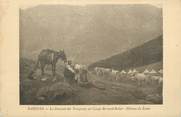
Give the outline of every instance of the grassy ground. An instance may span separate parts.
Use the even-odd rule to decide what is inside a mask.
[[[135,82],[128,80],[126,80],[112,81],[107,78],[103,77],[99,77],[94,74],[90,72],[89,72],[88,76],[89,84],[85,86],[81,86],[75,83],[70,84],[64,81],[63,73],[61,68],[58,68],[55,82],[51,74],[51,72],[48,68],[46,71],[46,74],[43,76],[40,75],[40,71],[37,71],[36,75],[35,76],[36,80],[32,80],[28,79],[28,74],[33,66],[29,65],[34,63],[21,62],[20,83],[20,104],[25,105],[50,105],[48,104],[55,105],[95,105],[102,104],[100,105],[109,104],[162,104],[162,86],[160,85],[155,84],[138,86]],[[42,79],[46,79],[44,81],[40,80]]]

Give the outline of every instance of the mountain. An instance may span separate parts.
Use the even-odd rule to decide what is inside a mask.
[[[119,70],[124,69],[136,68],[140,68],[140,70],[142,66],[146,66],[150,65],[150,66],[155,66],[158,70],[158,65],[160,69],[161,67],[162,69],[163,53],[163,37],[161,36],[157,37],[157,38],[147,42],[137,47],[131,49],[122,53],[115,55],[111,57],[94,63],[89,66],[89,68],[93,68],[97,66],[101,67],[112,68]],[[155,63],[159,63],[155,65],[151,65]]]
[[[100,60],[125,51],[142,44],[153,39],[162,34],[162,9],[148,4],[116,5],[108,5],[87,5],[83,6],[75,5],[41,5],[25,9],[20,9],[20,57],[27,58],[35,59],[40,51],[45,48],[51,48],[56,50],[64,48],[65,51],[69,59],[82,64],[90,64]]]

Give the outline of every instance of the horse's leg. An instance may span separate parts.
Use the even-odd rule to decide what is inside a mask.
[[[54,75],[56,75],[56,63],[54,66]]]
[[[42,77],[44,74],[44,70],[45,64],[43,63],[41,63],[41,73]]]
[[[31,79],[35,79],[33,77],[34,71],[33,70],[29,73],[28,78]]]
[[[54,64],[52,64],[52,70],[53,78],[55,76],[56,72],[56,65]]]
[[[56,65],[54,64],[52,64],[52,71],[53,77],[53,81],[56,81],[56,76],[55,78],[56,72]]]

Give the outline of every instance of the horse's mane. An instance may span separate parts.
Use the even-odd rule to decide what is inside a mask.
[[[43,49],[43,51],[52,52],[58,52],[52,49]]]

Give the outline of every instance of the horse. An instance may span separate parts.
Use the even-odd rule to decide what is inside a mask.
[[[67,59],[66,55],[64,51],[64,50],[57,51],[50,49],[43,49],[38,56],[38,59],[36,64],[34,70],[32,70],[29,76],[30,79],[33,79],[32,74],[33,76],[34,72],[38,69],[39,65],[41,69],[41,74],[43,77],[44,73],[44,69],[46,65],[51,65],[52,67],[52,73],[54,77],[56,73],[56,64],[60,58],[65,64],[67,60]]]

